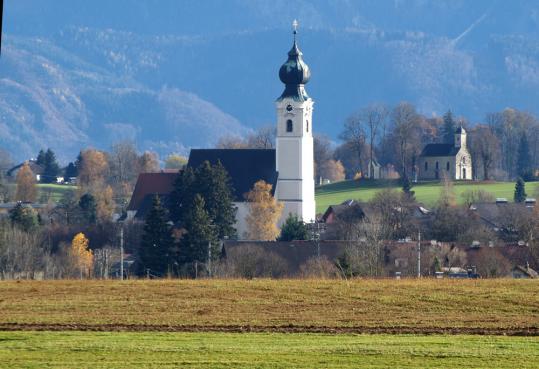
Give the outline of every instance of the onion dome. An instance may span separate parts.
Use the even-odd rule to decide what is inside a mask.
[[[294,25],[294,42],[292,48],[288,53],[288,59],[281,67],[279,71],[279,78],[285,85],[285,90],[278,100],[281,100],[288,97],[298,101],[304,101],[310,98],[309,97],[304,89],[304,85],[310,80],[310,70],[306,63],[303,60],[302,53],[297,45],[296,39],[297,29],[297,23],[295,20]]]

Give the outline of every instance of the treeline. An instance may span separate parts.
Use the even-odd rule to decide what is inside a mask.
[[[368,164],[374,160],[388,170],[388,176],[392,175],[392,169],[402,177],[412,178],[418,170],[418,159],[425,145],[431,143],[453,143],[455,130],[462,125],[468,132],[468,148],[472,156],[474,179],[481,180],[511,180],[520,176],[527,180],[536,177],[539,166],[539,120],[531,113],[509,108],[502,111],[487,114],[483,122],[472,122],[449,111],[441,117],[428,117],[417,112],[416,107],[409,103],[402,102],[393,107],[383,104],[371,104],[350,115],[343,123],[339,138],[340,142],[336,147],[328,136],[317,134],[314,139],[316,179],[340,180],[344,178],[373,177],[373,167]],[[275,129],[269,126],[264,127],[245,138],[233,137],[223,137],[216,147],[225,148],[274,148]]]

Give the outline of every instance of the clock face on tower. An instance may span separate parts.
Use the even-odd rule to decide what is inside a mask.
[[[288,104],[290,105],[287,105],[286,110],[289,112],[291,112],[293,109],[292,105]]]

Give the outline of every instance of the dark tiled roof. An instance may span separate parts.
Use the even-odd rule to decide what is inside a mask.
[[[278,175],[276,171],[276,153],[274,149],[192,149],[189,157],[188,166],[195,168],[199,167],[203,162],[208,161],[212,164],[216,164],[219,160],[228,173],[232,181],[232,185],[235,191],[234,196],[236,201],[244,201],[244,194],[250,191],[257,181],[262,180],[272,185],[274,191],[276,186]]]
[[[423,150],[420,156],[431,157],[454,156],[457,154],[460,149],[456,147],[452,144],[427,144]]]
[[[178,175],[178,171],[174,172],[143,173],[139,175],[130,203],[127,210],[132,211],[140,211],[142,205],[150,199],[150,202],[153,195],[168,195],[173,189],[174,182]],[[137,217],[143,216],[137,213]]]
[[[39,175],[43,174],[44,170],[43,166],[39,165],[35,161],[31,160],[28,163],[30,168],[35,175]],[[24,162],[13,167],[7,171],[7,176],[11,176],[15,175],[18,170],[26,163]]]

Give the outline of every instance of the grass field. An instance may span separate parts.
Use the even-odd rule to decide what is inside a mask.
[[[357,280],[349,281],[323,280],[221,280],[97,281],[54,281],[0,282],[0,329],[98,329],[168,330],[172,331],[193,330],[316,332],[464,333],[539,334],[539,284],[532,280],[410,280]]]
[[[72,192],[76,190],[76,186],[67,185],[49,184],[38,184],[38,199],[42,199],[47,200],[45,202],[49,202],[58,203],[62,198],[66,192]]]
[[[354,280],[350,281],[308,280],[208,280],[102,281],[0,281],[0,368],[347,368],[536,368],[539,361],[539,283],[532,280]]]
[[[339,204],[348,199],[354,199],[364,201],[368,201],[373,197],[375,193],[385,188],[400,188],[397,181],[381,181],[345,181],[317,187],[316,192],[316,199],[317,213],[322,213],[331,205]],[[458,201],[463,202],[462,194],[468,190],[484,190],[491,193],[495,197],[503,197],[512,201],[513,197],[515,184],[512,182],[499,182],[485,183],[455,182],[454,187]],[[438,198],[443,185],[438,182],[429,182],[414,185],[413,190],[418,201],[422,202],[428,205],[433,205]],[[527,195],[534,196],[539,186],[539,182],[530,182],[526,184]]]
[[[539,339],[535,337],[446,336],[374,335],[280,334],[178,333],[37,332],[0,332],[0,368],[234,368],[439,368],[536,368],[539,361]]]

